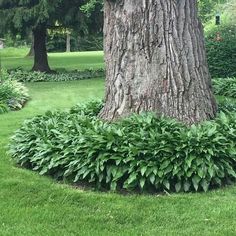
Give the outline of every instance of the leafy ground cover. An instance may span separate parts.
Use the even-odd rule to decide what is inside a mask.
[[[15,80],[19,82],[54,82],[69,81],[87,79],[91,79],[100,77],[104,77],[105,73],[104,69],[100,68],[101,69],[88,69],[80,71],[74,70],[76,71],[64,72],[58,72],[49,74],[47,73],[36,72],[19,70],[9,70],[8,73],[8,77],[13,80]]]
[[[15,80],[10,80],[9,75],[6,71],[0,69],[0,114],[8,111],[8,109],[14,110],[18,110],[22,109],[22,108],[29,98],[28,92],[26,87],[21,83]]]
[[[95,235],[218,235],[235,235],[236,207],[235,197],[236,193],[236,186],[233,186],[204,194],[189,194],[157,195],[149,196],[129,195],[125,196],[111,193],[101,193],[72,188],[66,185],[57,183],[49,178],[40,176],[33,172],[16,167],[6,153],[6,147],[9,137],[20,125],[24,119],[43,113],[47,110],[66,109],[79,102],[85,102],[96,97],[101,98],[103,94],[103,79],[55,83],[37,83],[27,84],[32,99],[23,110],[1,115],[0,120],[0,224],[0,235],[8,236],[15,235]]]
[[[209,188],[222,187],[227,183],[235,182],[236,176],[236,150],[235,146],[236,138],[236,118],[235,113],[221,114],[214,121],[210,121],[188,127],[176,121],[162,117],[157,117],[153,114],[134,115],[111,124],[100,120],[97,116],[104,104],[100,101],[92,101],[82,106],[78,105],[69,112],[47,112],[42,116],[37,116],[30,120],[24,122],[23,126],[16,131],[10,142],[10,152],[18,165],[37,171],[42,175],[49,175],[59,180],[68,180],[68,182],[80,183],[80,181],[93,184],[96,189],[104,189],[116,190],[120,189],[158,192],[166,190],[172,192],[208,191]]]

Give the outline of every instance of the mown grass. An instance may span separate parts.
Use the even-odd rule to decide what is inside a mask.
[[[6,153],[6,146],[10,136],[20,125],[27,118],[43,113],[47,110],[66,109],[77,103],[85,102],[90,99],[101,98],[104,93],[104,80],[99,79],[81,81],[50,83],[31,83],[26,85],[29,89],[31,99],[23,110],[0,115],[0,235],[7,236],[38,236],[45,235],[50,236],[61,235],[66,236],[89,235],[93,236],[116,235],[128,236],[145,235],[215,235],[236,235],[236,185],[226,188],[206,193],[190,194],[156,195],[122,195],[114,193],[103,193],[74,188],[64,184],[58,183],[47,177],[40,176],[36,173],[17,167]],[[68,62],[64,57],[57,60],[64,61],[66,67]]]
[[[103,52],[100,51],[96,52],[82,52],[60,53],[49,53],[48,56],[49,62],[51,69],[56,70],[64,69],[69,71],[77,69],[82,70],[90,68],[94,68],[96,69],[104,67],[103,56]],[[33,57],[25,57],[27,53],[27,48],[16,49],[12,48],[6,48],[0,51],[2,58],[2,66],[7,69],[23,68],[25,70],[31,70],[33,63]]]

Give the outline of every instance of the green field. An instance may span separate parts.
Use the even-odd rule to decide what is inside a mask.
[[[23,110],[0,115],[0,236],[32,236],[54,236],[58,235],[69,236],[89,235],[93,236],[116,235],[134,236],[139,235],[177,235],[200,235],[219,235],[236,235],[236,185],[207,193],[187,194],[155,195],[123,195],[108,192],[104,193],[76,188],[54,181],[50,178],[41,176],[34,172],[16,167],[10,157],[6,154],[9,138],[25,119],[43,113],[48,110],[67,109],[76,104],[96,98],[102,98],[104,93],[104,79],[99,79],[68,82],[50,82],[25,84],[29,89],[31,99]],[[102,65],[102,53],[96,53],[95,58],[89,53],[77,53],[76,62],[72,66],[68,61],[68,56],[72,61],[72,56],[65,54],[52,54],[53,61],[53,68],[78,68]],[[11,57],[8,62],[4,56],[3,60],[8,69],[12,64],[16,65],[21,61]]]
[[[93,68],[98,69],[104,67],[103,56],[103,52],[82,52],[60,53],[49,53],[48,56],[49,62],[51,69],[56,70],[60,69],[73,70],[78,69],[76,70],[81,70]],[[3,68],[9,69],[22,68],[25,70],[31,70],[33,63],[33,57],[25,57],[29,49],[27,48],[16,49],[12,48],[7,48],[1,51],[0,51],[2,58],[2,64]]]

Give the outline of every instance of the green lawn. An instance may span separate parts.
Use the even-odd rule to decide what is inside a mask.
[[[103,52],[100,51],[96,52],[82,52],[60,53],[48,53],[49,62],[51,69],[56,70],[60,69],[73,70],[75,69],[82,70],[90,68],[96,68],[96,69],[104,67],[103,56]],[[2,66],[7,69],[12,69],[21,67],[26,70],[31,70],[33,63],[33,58],[26,58],[25,56],[27,53],[27,48],[16,49],[12,48],[6,48],[0,52],[2,55]]]
[[[236,235],[236,186],[201,194],[175,194],[168,196],[161,196],[133,195],[125,196],[113,193],[104,193],[85,191],[57,183],[49,178],[40,176],[36,173],[16,167],[5,151],[9,136],[20,126],[24,119],[44,112],[49,109],[66,109],[79,102],[84,102],[95,97],[102,98],[104,91],[104,79],[99,79],[70,82],[46,83],[35,83],[27,84],[31,96],[31,100],[24,109],[18,112],[11,112],[0,117],[0,235],[6,236],[19,235],[39,236],[74,235],[125,235],[129,236],[136,235],[230,235]]]

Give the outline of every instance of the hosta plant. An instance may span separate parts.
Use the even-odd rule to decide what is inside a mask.
[[[6,72],[5,71],[2,75],[0,82],[0,103],[6,107],[7,107],[12,110],[18,110],[22,108],[29,98],[28,91],[26,87],[23,84],[13,80],[9,79]]]
[[[44,115],[25,121],[21,128],[15,132],[10,144],[10,153],[17,164],[38,172],[43,175],[50,175],[57,179],[79,183],[83,181],[91,184],[98,188],[104,188],[114,190],[126,189],[127,190],[180,192],[203,191],[235,182],[236,178],[236,113],[220,114],[214,121],[210,121],[188,127],[176,121],[162,117],[157,117],[153,114],[134,115],[114,123],[108,123],[97,118],[102,102],[94,102],[84,106],[76,106],[69,112],[48,112]]]

